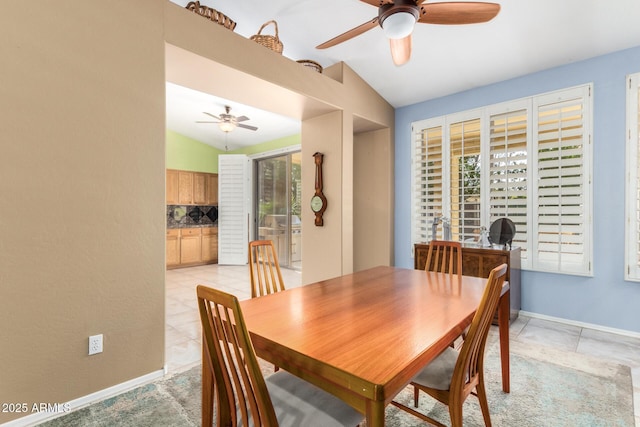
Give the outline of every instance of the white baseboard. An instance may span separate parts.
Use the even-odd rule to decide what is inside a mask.
[[[0,427],[27,427],[62,416],[68,413],[97,402],[114,396],[161,378],[165,375],[166,367],[164,369],[155,371],[142,376],[113,386],[68,402],[60,407],[64,407],[64,412],[36,412],[27,416],[1,424]]]
[[[599,325],[576,321],[550,316],[520,310],[519,313],[527,317],[534,318],[551,321],[564,324],[586,328],[619,335],[637,338],[640,338],[640,333],[626,330],[607,327]]]

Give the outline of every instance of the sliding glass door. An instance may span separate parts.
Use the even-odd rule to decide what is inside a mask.
[[[281,267],[301,269],[302,256],[301,251],[301,195],[302,191],[301,174],[301,156],[299,152],[255,160],[256,192],[256,225],[255,236],[261,240],[272,240],[276,249]]]

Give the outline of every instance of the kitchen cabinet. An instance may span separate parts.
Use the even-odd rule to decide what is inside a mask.
[[[166,205],[207,205],[205,206],[217,205],[218,201],[218,175],[210,173],[166,169]]]
[[[166,205],[177,205],[179,202],[179,182],[178,171],[174,170],[167,170],[166,177]]]
[[[166,237],[166,263],[168,267],[176,266],[180,264],[180,229],[171,229],[167,230]]]
[[[196,227],[194,228],[168,229],[166,233],[166,265],[167,269],[208,264],[217,263],[218,259],[218,227]]]
[[[218,259],[218,231],[217,227],[209,227],[207,228],[202,228],[201,245],[201,259],[203,263],[216,263]]]
[[[178,171],[179,193],[179,204],[193,204],[193,173],[185,171]]]
[[[200,263],[201,259],[201,232],[200,228],[187,228],[183,229],[180,229],[180,264],[189,264]]]
[[[205,194],[206,205],[218,205],[218,174],[205,174],[205,188],[206,196]]]
[[[519,247],[515,247],[510,250],[505,250],[489,248],[471,247],[462,246],[462,274],[470,276],[487,278],[492,269],[504,263],[508,266],[506,275],[506,279],[510,285],[510,320],[512,321],[517,318],[521,305],[521,251]],[[429,248],[429,244],[422,243],[414,244],[414,269],[424,269]]]
[[[206,175],[208,174],[202,173],[193,173],[193,204],[198,205],[206,205]]]

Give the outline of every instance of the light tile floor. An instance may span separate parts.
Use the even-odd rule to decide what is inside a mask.
[[[166,271],[166,290],[165,363],[169,373],[185,370],[201,362],[201,335],[200,320],[197,306],[196,285],[201,284],[234,294],[241,300],[250,298],[250,283],[248,266],[220,266],[216,264],[171,270]],[[289,269],[281,269],[286,289],[297,287],[301,285],[301,272]]]
[[[166,366],[170,373],[181,371],[200,363],[201,357],[199,316],[197,308],[195,288],[197,284],[204,284],[233,294],[242,300],[250,297],[250,284],[248,266],[229,266],[210,265],[166,271]],[[538,344],[612,360],[631,367],[636,427],[640,427],[640,338],[631,337],[535,318],[521,316],[510,327],[510,338],[514,340]],[[301,286],[301,274],[297,270],[281,269],[286,288]]]

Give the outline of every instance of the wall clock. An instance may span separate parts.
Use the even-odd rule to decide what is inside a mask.
[[[311,200],[311,208],[315,215],[315,226],[323,226],[323,214],[327,206],[327,200],[322,191],[323,189],[322,169],[323,159],[323,154],[316,152],[313,156],[315,160],[316,169],[315,184],[315,193]]]

